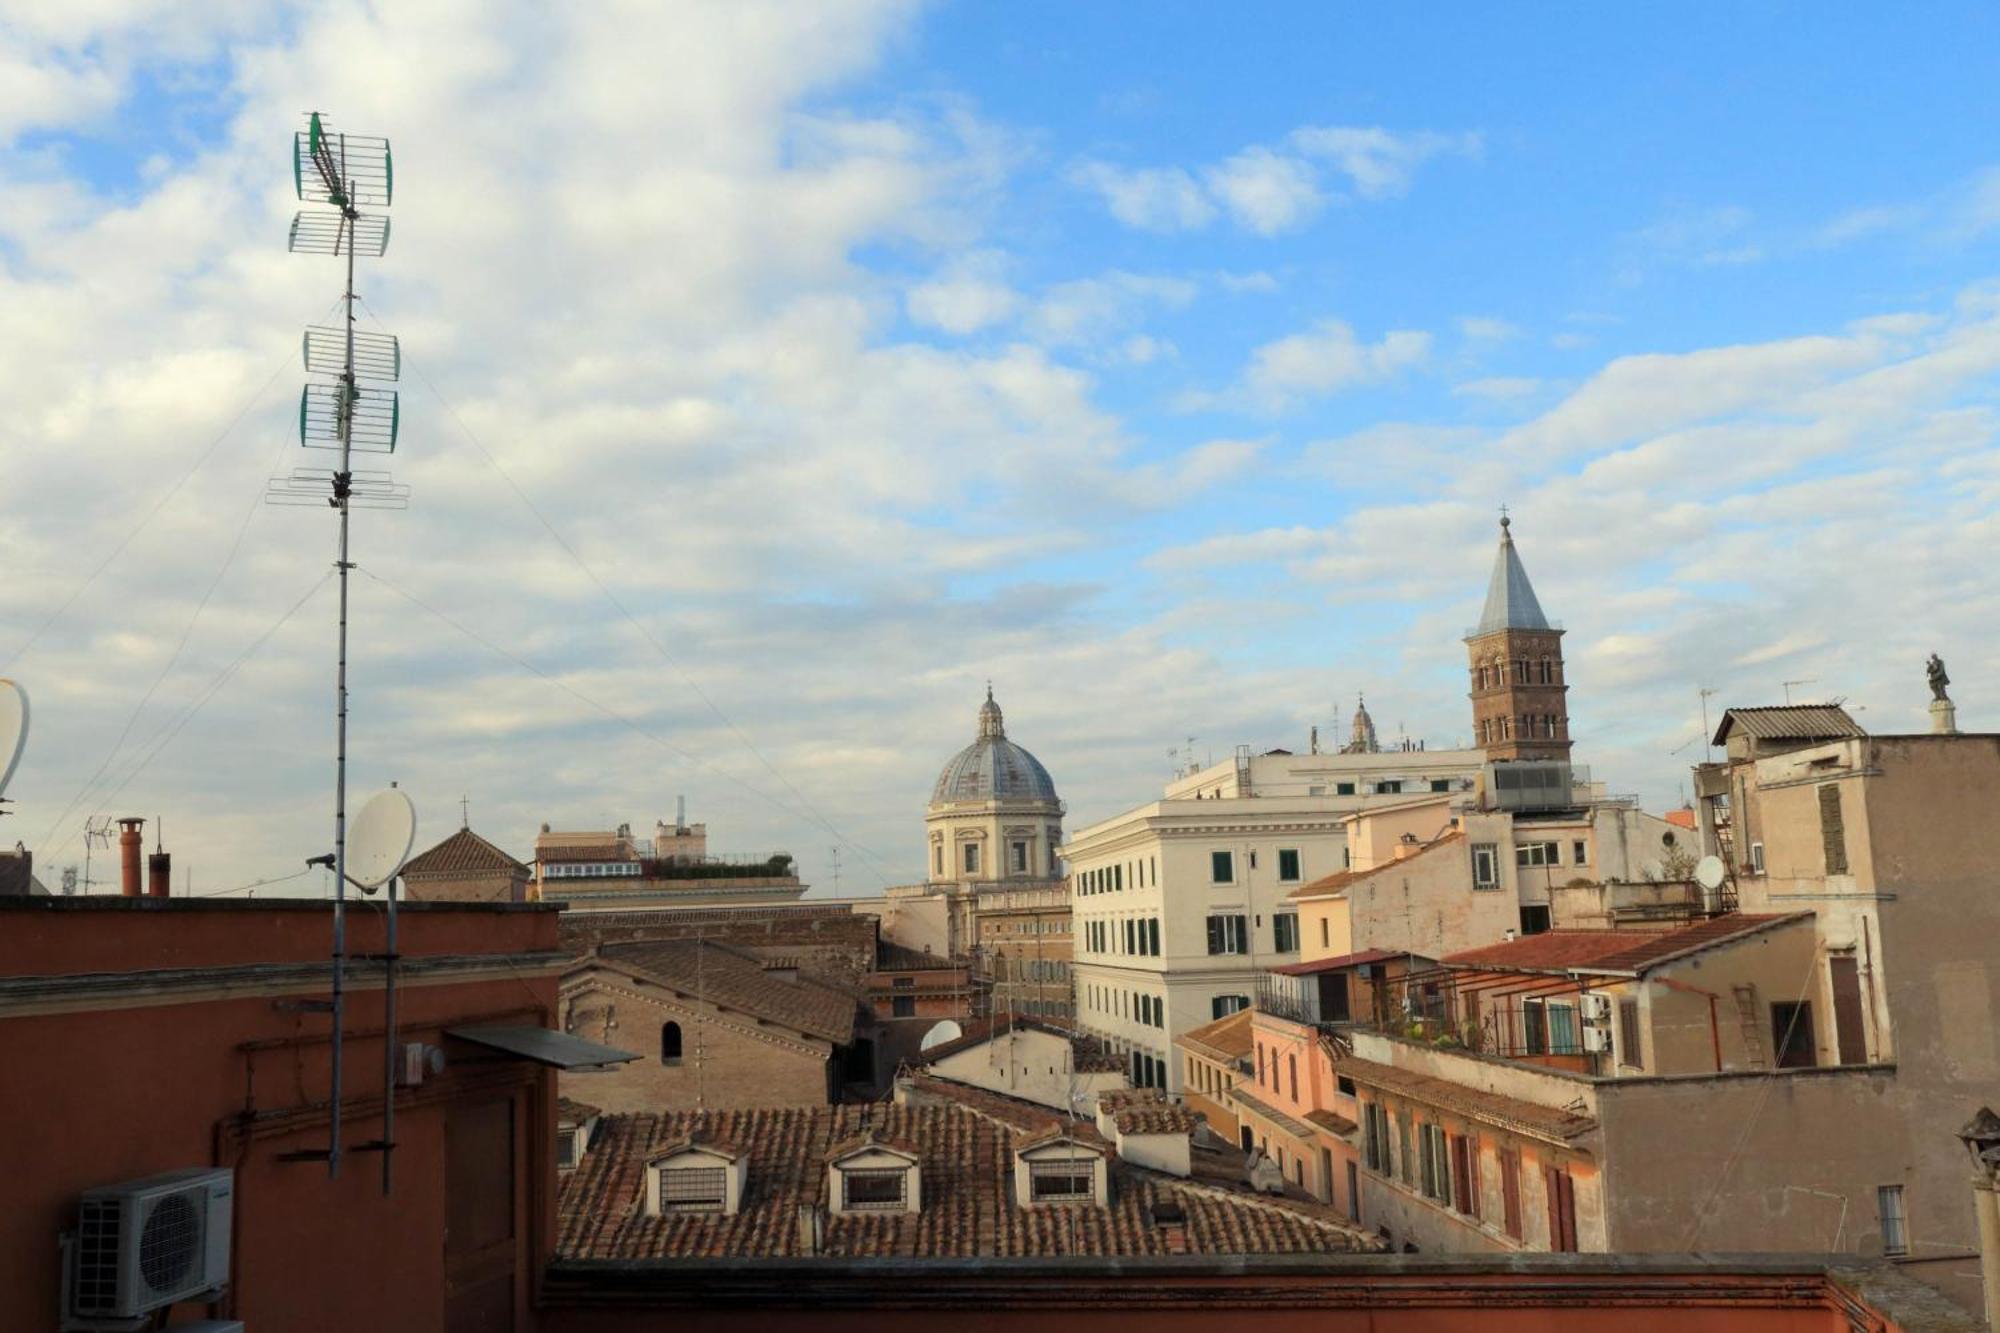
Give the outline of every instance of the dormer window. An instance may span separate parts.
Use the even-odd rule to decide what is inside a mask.
[[[921,1173],[916,1152],[909,1146],[866,1135],[837,1150],[828,1160],[828,1197],[834,1212],[913,1212],[921,1210]]]
[[[1015,1189],[1017,1201],[1025,1206],[1076,1204],[1105,1204],[1108,1200],[1107,1162],[1103,1145],[1063,1132],[1053,1132],[1018,1148],[1015,1164]]]
[[[747,1174],[747,1161],[733,1151],[713,1143],[690,1139],[660,1152],[649,1161],[646,1182],[646,1211],[652,1217],[685,1214],[736,1214],[740,1208]]]
[[[1093,1168],[1089,1161],[1030,1162],[1031,1201],[1038,1203],[1090,1201],[1094,1199]]]

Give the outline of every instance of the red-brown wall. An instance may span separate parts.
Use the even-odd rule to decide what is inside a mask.
[[[292,1008],[294,1001],[326,994],[327,971],[282,966],[323,962],[330,942],[330,912],[323,904],[204,904],[187,900],[121,899],[122,911],[87,901],[0,913],[0,978],[94,978],[1,987],[0,1170],[9,1207],[0,1211],[0,1329],[54,1328],[59,1298],[58,1231],[73,1225],[81,1191],[180,1167],[222,1165],[236,1168],[232,1288],[219,1310],[258,1329],[429,1330],[445,1326],[445,1123],[449,1108],[498,1099],[513,1105],[515,1315],[526,1329],[534,1278],[553,1222],[553,1079],[539,1067],[498,1059],[443,1036],[444,1027],[483,1021],[548,1026],[555,1004],[553,911],[431,905],[402,914],[400,948],[410,963],[398,992],[398,1039],[444,1046],[453,1065],[398,1097],[392,1195],[382,1195],[381,1154],[349,1152],[335,1181],[323,1162],[280,1163],[280,1152],[325,1147],[329,1016]],[[345,1049],[346,1144],[381,1138],[382,992],[378,972],[350,980]],[[362,954],[384,949],[379,919],[366,906],[349,912],[349,949]],[[421,959],[460,955],[466,969],[421,976]],[[552,963],[538,970],[528,959],[547,950]],[[174,1311],[178,1321],[204,1313],[191,1305]]]

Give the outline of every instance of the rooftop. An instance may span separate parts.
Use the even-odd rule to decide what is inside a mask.
[[[1453,1081],[1352,1056],[1339,1059],[1336,1070],[1358,1084],[1405,1096],[1416,1101],[1471,1115],[1486,1121],[1557,1142],[1569,1142],[1597,1128],[1596,1118],[1563,1108],[1550,1107]]]
[[[402,868],[402,875],[453,874],[468,874],[496,872],[528,873],[529,867],[465,826],[433,847],[411,858]]]
[[[1188,1030],[1175,1039],[1177,1045],[1195,1048],[1198,1052],[1229,1063],[1249,1056],[1253,1042],[1251,1027],[1254,1011],[1244,1008],[1207,1024]]]
[[[1440,960],[1441,966],[1499,971],[1584,972],[1636,975],[1689,954],[1734,942],[1773,927],[1809,919],[1810,911],[1785,914],[1726,914],[1672,930],[1552,930],[1498,944],[1463,951]]]
[[[1107,1051],[1095,1037],[1082,1034],[1067,1022],[1055,1018],[1005,1012],[962,1021],[962,1036],[932,1046],[919,1053],[919,1062],[927,1064],[980,1046],[1016,1031],[1036,1031],[1056,1036],[1071,1043],[1072,1067],[1076,1072],[1121,1072],[1126,1066],[1119,1057]]]
[[[1468,637],[1475,637],[1507,629],[1550,630],[1554,628],[1544,614],[1516,550],[1511,535],[1511,520],[1503,515],[1500,521],[1501,535],[1480,620]]]
[[[606,1116],[584,1161],[561,1184],[558,1206],[558,1255],[573,1259],[718,1259],[771,1258],[801,1255],[799,1209],[827,1207],[827,1160],[834,1147],[869,1127],[914,1149],[923,1176],[921,1212],[821,1215],[821,1256],[936,1258],[1165,1255],[1180,1252],[1152,1215],[1155,1203],[1179,1205],[1187,1254],[1315,1254],[1379,1251],[1381,1241],[1348,1225],[1331,1209],[1287,1199],[1267,1199],[1114,1161],[1109,1205],[1020,1206],[1013,1198],[1013,1152],[1059,1122],[1045,1112],[1032,1129],[1019,1129],[960,1104],[931,1104]],[[662,1147],[688,1137],[697,1127],[730,1144],[747,1158],[748,1179],[738,1214],[644,1215],[644,1162]]]
[[[1373,867],[1338,872],[1307,883],[1292,891],[1287,897],[1294,899],[1310,899],[1338,893],[1355,883],[1406,864],[1437,849],[1462,842],[1465,836],[1462,831],[1455,830],[1433,839],[1407,855],[1391,859]]]
[[[1804,704],[1726,709],[1713,738],[1713,744],[1724,745],[1733,733],[1739,732],[1758,740],[1782,740],[1804,742],[1866,735],[1861,727],[1840,706],[1824,704]]]
[[[764,961],[743,950],[705,940],[683,939],[603,945],[573,962],[569,974],[599,964],[636,973],[673,990],[844,1046],[854,1038],[857,997],[846,989],[802,971],[789,978],[768,969]]]
[[[1267,970],[1281,975],[1294,976],[1314,975],[1372,963],[1417,957],[1407,951],[1370,949],[1349,954],[1273,967]]]

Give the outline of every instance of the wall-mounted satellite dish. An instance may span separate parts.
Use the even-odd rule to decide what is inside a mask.
[[[1704,889],[1713,890],[1722,886],[1726,873],[1725,863],[1718,857],[1710,855],[1702,857],[1694,869],[1695,880]]]
[[[928,1051],[937,1046],[960,1038],[963,1034],[963,1030],[958,1022],[948,1019],[938,1023],[926,1032],[920,1043],[920,1051]]]
[[[400,870],[409,856],[416,834],[416,817],[413,805],[405,793],[393,787],[372,797],[352,820],[347,839],[346,873],[349,880],[368,893],[377,890]]]
[[[25,746],[29,724],[29,702],[25,691],[14,681],[0,677],[0,795],[4,795]]]

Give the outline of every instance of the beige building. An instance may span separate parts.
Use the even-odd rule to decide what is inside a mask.
[[[534,898],[563,901],[571,911],[629,911],[642,909],[755,906],[796,901],[807,891],[790,856],[782,852],[763,857],[721,857],[708,854],[705,824],[687,824],[683,803],[673,824],[657,821],[651,836],[636,836],[628,823],[611,830],[555,830],[543,824],[535,843],[535,879],[530,891]]]

